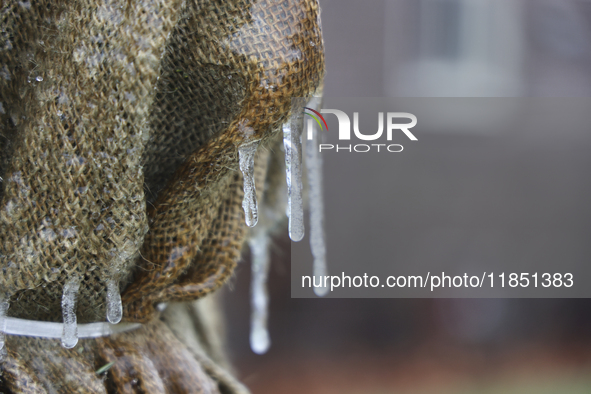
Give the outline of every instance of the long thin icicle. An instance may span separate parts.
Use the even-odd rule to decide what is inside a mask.
[[[324,228],[324,212],[322,182],[322,159],[319,153],[319,147],[318,143],[319,139],[318,130],[315,123],[312,119],[308,119],[308,137],[311,133],[312,139],[306,140],[306,161],[308,185],[309,190],[308,194],[310,214],[310,245],[312,254],[314,259],[313,266],[313,273],[314,277],[323,277],[327,275],[326,252],[326,246]],[[314,291],[316,295],[321,296],[327,295],[328,287],[314,287]],[[323,283],[322,279],[319,283]]]
[[[67,280],[63,288],[62,303],[63,328],[62,339],[62,346],[66,348],[73,348],[78,343],[77,329],[76,306],[77,295],[80,285],[80,277],[74,276]]]
[[[270,338],[267,326],[268,310],[269,300],[267,290],[267,282],[270,259],[269,252],[269,238],[263,231],[260,234],[250,240],[249,243],[251,254],[252,273],[251,286],[251,321],[250,344],[253,351],[258,354],[262,354],[266,353],[270,346]]]
[[[121,321],[123,313],[122,312],[122,305],[118,281],[115,277],[112,277],[107,280],[107,294],[106,298],[107,314],[107,319],[110,323],[115,324],[119,323]]]
[[[6,355],[5,342],[6,320],[5,321],[6,316],[9,306],[9,302],[7,298],[0,296],[0,361],[3,361]]]
[[[258,221],[258,206],[256,194],[254,175],[254,164],[255,154],[259,144],[259,141],[254,141],[243,145],[239,147],[239,161],[240,169],[243,175],[244,189],[244,196],[242,206],[244,210],[247,226],[254,227]]]
[[[283,139],[285,151],[286,176],[288,195],[288,201],[287,214],[289,218],[289,236],[292,241],[297,242],[303,239],[304,235],[303,201],[302,194],[302,167],[301,162],[302,158],[301,137],[303,123],[301,121],[301,114],[295,113],[288,122],[283,125]]]

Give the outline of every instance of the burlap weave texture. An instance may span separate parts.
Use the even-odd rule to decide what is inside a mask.
[[[10,301],[9,316],[38,320],[61,321],[61,292],[67,278],[81,277],[77,311],[79,323],[105,320],[107,279],[117,280],[122,294],[125,320],[155,323],[157,303],[196,299],[220,287],[232,273],[247,234],[242,209],[242,176],[238,168],[238,146],[257,140],[262,141],[257,163],[257,186],[262,193],[269,156],[282,153],[265,147],[275,138],[290,115],[291,97],[309,97],[317,90],[325,73],[318,4],[313,0],[236,0],[154,1],[92,0],[74,1],[46,0],[36,2],[4,1],[0,13],[0,177],[0,290]],[[12,359],[35,372],[35,368],[11,352]]]

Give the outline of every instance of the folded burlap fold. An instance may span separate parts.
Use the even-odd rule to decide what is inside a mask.
[[[47,0],[36,2],[9,1],[2,3],[0,46],[0,208],[0,315],[71,324],[120,320],[146,323],[141,329],[104,338],[80,340],[72,350],[62,348],[58,339],[8,337],[0,384],[1,392],[144,392],[148,393],[235,392],[242,390],[216,371],[216,362],[198,356],[159,318],[158,303],[195,300],[219,288],[233,272],[248,233],[242,208],[243,179],[238,160],[240,146],[256,142],[259,147],[255,162],[256,188],[262,202],[277,182],[266,169],[279,153],[277,136],[290,115],[292,97],[310,97],[317,91],[324,75],[323,47],[317,0],[294,0],[94,1]],[[103,364],[115,363],[100,376],[94,372]]]

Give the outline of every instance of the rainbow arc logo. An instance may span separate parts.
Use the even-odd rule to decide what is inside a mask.
[[[307,115],[313,118],[318,124],[321,130],[325,130],[321,123],[320,120],[321,119],[325,126],[327,131],[328,131],[328,127],[326,122],[323,116],[317,111],[313,109],[306,107],[305,106],[305,110],[307,110],[313,112],[313,114],[306,112],[304,113]]]

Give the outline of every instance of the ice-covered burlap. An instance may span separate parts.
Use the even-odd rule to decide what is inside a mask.
[[[62,322],[62,290],[67,279],[81,278],[77,302],[78,323],[105,321],[108,281],[117,282],[123,298],[123,320],[146,323],[142,329],[101,339],[82,339],[74,349],[62,349],[59,340],[7,336],[0,388],[3,393],[135,393],[237,392],[212,365],[198,356],[159,318],[155,307],[158,303],[194,300],[219,288],[232,273],[247,234],[242,209],[242,176],[238,168],[238,147],[245,143],[261,140],[256,166],[258,192],[279,182],[266,176],[266,167],[281,150],[273,145],[291,110],[291,97],[309,97],[318,89],[325,71],[317,0],[220,0],[74,1],[2,1],[0,45],[0,225],[0,296],[9,301],[8,317]],[[94,370],[109,362],[116,362],[106,374],[98,376]]]

